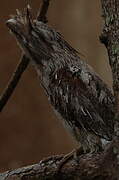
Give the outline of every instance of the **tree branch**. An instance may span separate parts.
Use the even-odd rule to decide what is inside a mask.
[[[119,142],[118,144],[115,140],[108,148],[105,152],[98,154],[86,154],[79,157],[78,161],[77,162],[75,158],[73,158],[66,163],[60,171],[58,171],[58,167],[61,162],[63,158],[63,156],[53,156],[44,160],[40,161],[40,163],[26,167],[23,167],[16,170],[10,171],[0,174],[0,180],[45,180],[43,179],[52,180],[102,180],[118,180],[119,174],[119,166],[117,165],[119,161],[116,155],[116,153],[114,147],[117,147],[119,151]]]
[[[43,21],[41,22],[47,23],[48,21],[47,17],[46,16],[48,9],[50,1],[51,0],[43,0],[42,4],[41,9],[38,13],[37,18],[38,21]]]
[[[110,65],[112,70],[113,83],[113,87],[115,98],[115,132],[119,137],[119,0],[101,0],[102,4],[103,15],[105,23],[104,26],[102,34],[102,39],[103,39],[107,40],[102,42],[107,46],[106,47],[108,52],[109,60]],[[105,43],[106,41],[106,44]]]
[[[24,55],[23,55],[18,65],[17,66],[15,71],[14,72],[12,77],[11,78],[11,79],[8,84],[5,90],[1,96],[0,99],[0,113],[7,102],[13,92],[19,81],[23,73],[27,67],[29,63],[29,59]]]
[[[25,56],[27,55],[23,55],[20,61],[17,66],[15,71],[14,72],[12,77],[11,78],[11,79],[8,84],[3,93],[0,97],[0,112],[1,112],[11,96],[19,81],[23,73],[26,69],[28,67],[30,60]],[[44,23],[48,22],[47,17],[46,19],[47,10],[48,12],[49,2],[51,0],[43,0],[42,5],[39,11],[37,18],[38,20],[44,22]]]

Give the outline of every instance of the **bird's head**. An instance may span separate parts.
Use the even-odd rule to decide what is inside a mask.
[[[56,46],[57,33],[47,25],[40,21],[34,20],[32,18],[29,7],[27,7],[27,9],[22,13],[18,10],[17,9],[17,14],[7,21],[6,23],[11,32],[13,33],[23,50],[31,55],[39,55],[43,57],[45,56],[48,57],[56,50],[55,46]]]
[[[46,24],[42,22],[37,20],[33,20],[31,14],[30,9],[28,6],[25,11],[22,14],[21,12],[17,10],[17,14],[7,21],[6,23],[8,27],[12,33],[16,38],[21,47],[27,56],[36,61],[36,63],[41,64],[43,63],[47,64],[46,61],[47,59],[47,63],[49,59],[51,59],[59,54],[59,57],[61,58],[53,58],[56,59],[62,59],[62,55],[64,60],[65,55],[69,53],[66,53],[71,50],[72,52],[75,51],[63,38],[60,34],[60,33],[56,31],[52,28]],[[65,61],[64,64],[66,63]]]

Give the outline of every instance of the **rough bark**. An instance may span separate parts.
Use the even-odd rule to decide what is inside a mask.
[[[117,155],[117,151],[114,149],[119,149],[119,143],[115,141],[114,141],[105,152],[98,154],[86,154],[79,157],[78,161],[77,162],[74,158],[70,160],[66,163],[64,165],[60,171],[58,171],[59,163],[61,163],[63,156],[55,156],[41,161],[37,164],[26,167],[20,168],[16,170],[10,171],[8,171],[2,174],[0,174],[0,180],[51,180],[118,180],[119,178],[119,167],[117,164],[119,163],[119,159]]]
[[[102,34],[102,39],[104,40],[103,42],[105,45],[106,46],[109,58],[109,62],[112,70],[113,84],[113,88],[116,102],[115,100],[115,132],[119,137],[119,1],[117,0],[101,0],[102,6],[103,15],[104,19],[104,26]]]

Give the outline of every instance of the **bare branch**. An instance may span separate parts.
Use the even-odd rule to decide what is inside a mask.
[[[118,159],[115,153],[114,148],[115,147],[119,147],[119,145],[117,142],[113,142],[108,148],[105,152],[97,154],[89,154],[81,155],[78,160],[77,162],[75,158],[70,159],[63,167],[60,171],[58,171],[58,167],[61,162],[63,158],[63,156],[53,156],[44,160],[40,161],[40,163],[32,165],[27,167],[23,167],[16,170],[10,171],[8,171],[2,174],[0,174],[0,180],[45,180],[43,179],[52,180],[84,180],[82,179],[89,180],[118,180],[119,174]]]
[[[46,17],[49,5],[50,0],[43,0],[42,4],[41,9],[38,13],[37,18],[38,21],[43,21],[41,22],[47,23],[48,22],[47,17]]]
[[[17,66],[15,71],[14,72],[12,77],[11,78],[11,79],[8,84],[5,90],[1,96],[0,101],[0,113],[7,102],[13,92],[19,81],[23,73],[27,67],[29,63],[29,59],[24,55],[23,55],[18,65]]]

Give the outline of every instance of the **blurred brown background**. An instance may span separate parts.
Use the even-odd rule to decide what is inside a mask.
[[[6,170],[19,167],[37,162],[44,157],[54,154],[67,153],[77,146],[70,136],[69,136],[55,116],[40,85],[33,67],[29,66],[26,72],[24,73],[22,78],[14,93],[6,106],[0,116],[0,172]],[[95,69],[107,83],[111,85],[111,79],[106,50],[103,45],[101,45],[98,39],[101,29],[101,13],[100,0],[61,0],[52,0],[49,10],[49,23],[63,34],[66,40],[75,48],[85,55],[85,60],[95,68]],[[19,60],[21,52],[15,41],[14,37],[10,35],[6,26],[5,22],[9,17],[10,14],[14,14],[16,8],[22,9],[28,3],[31,5],[34,13],[38,10],[40,4],[40,0],[19,0],[10,0],[12,1],[5,0],[1,2],[0,9],[0,94],[1,94],[13,72]]]

